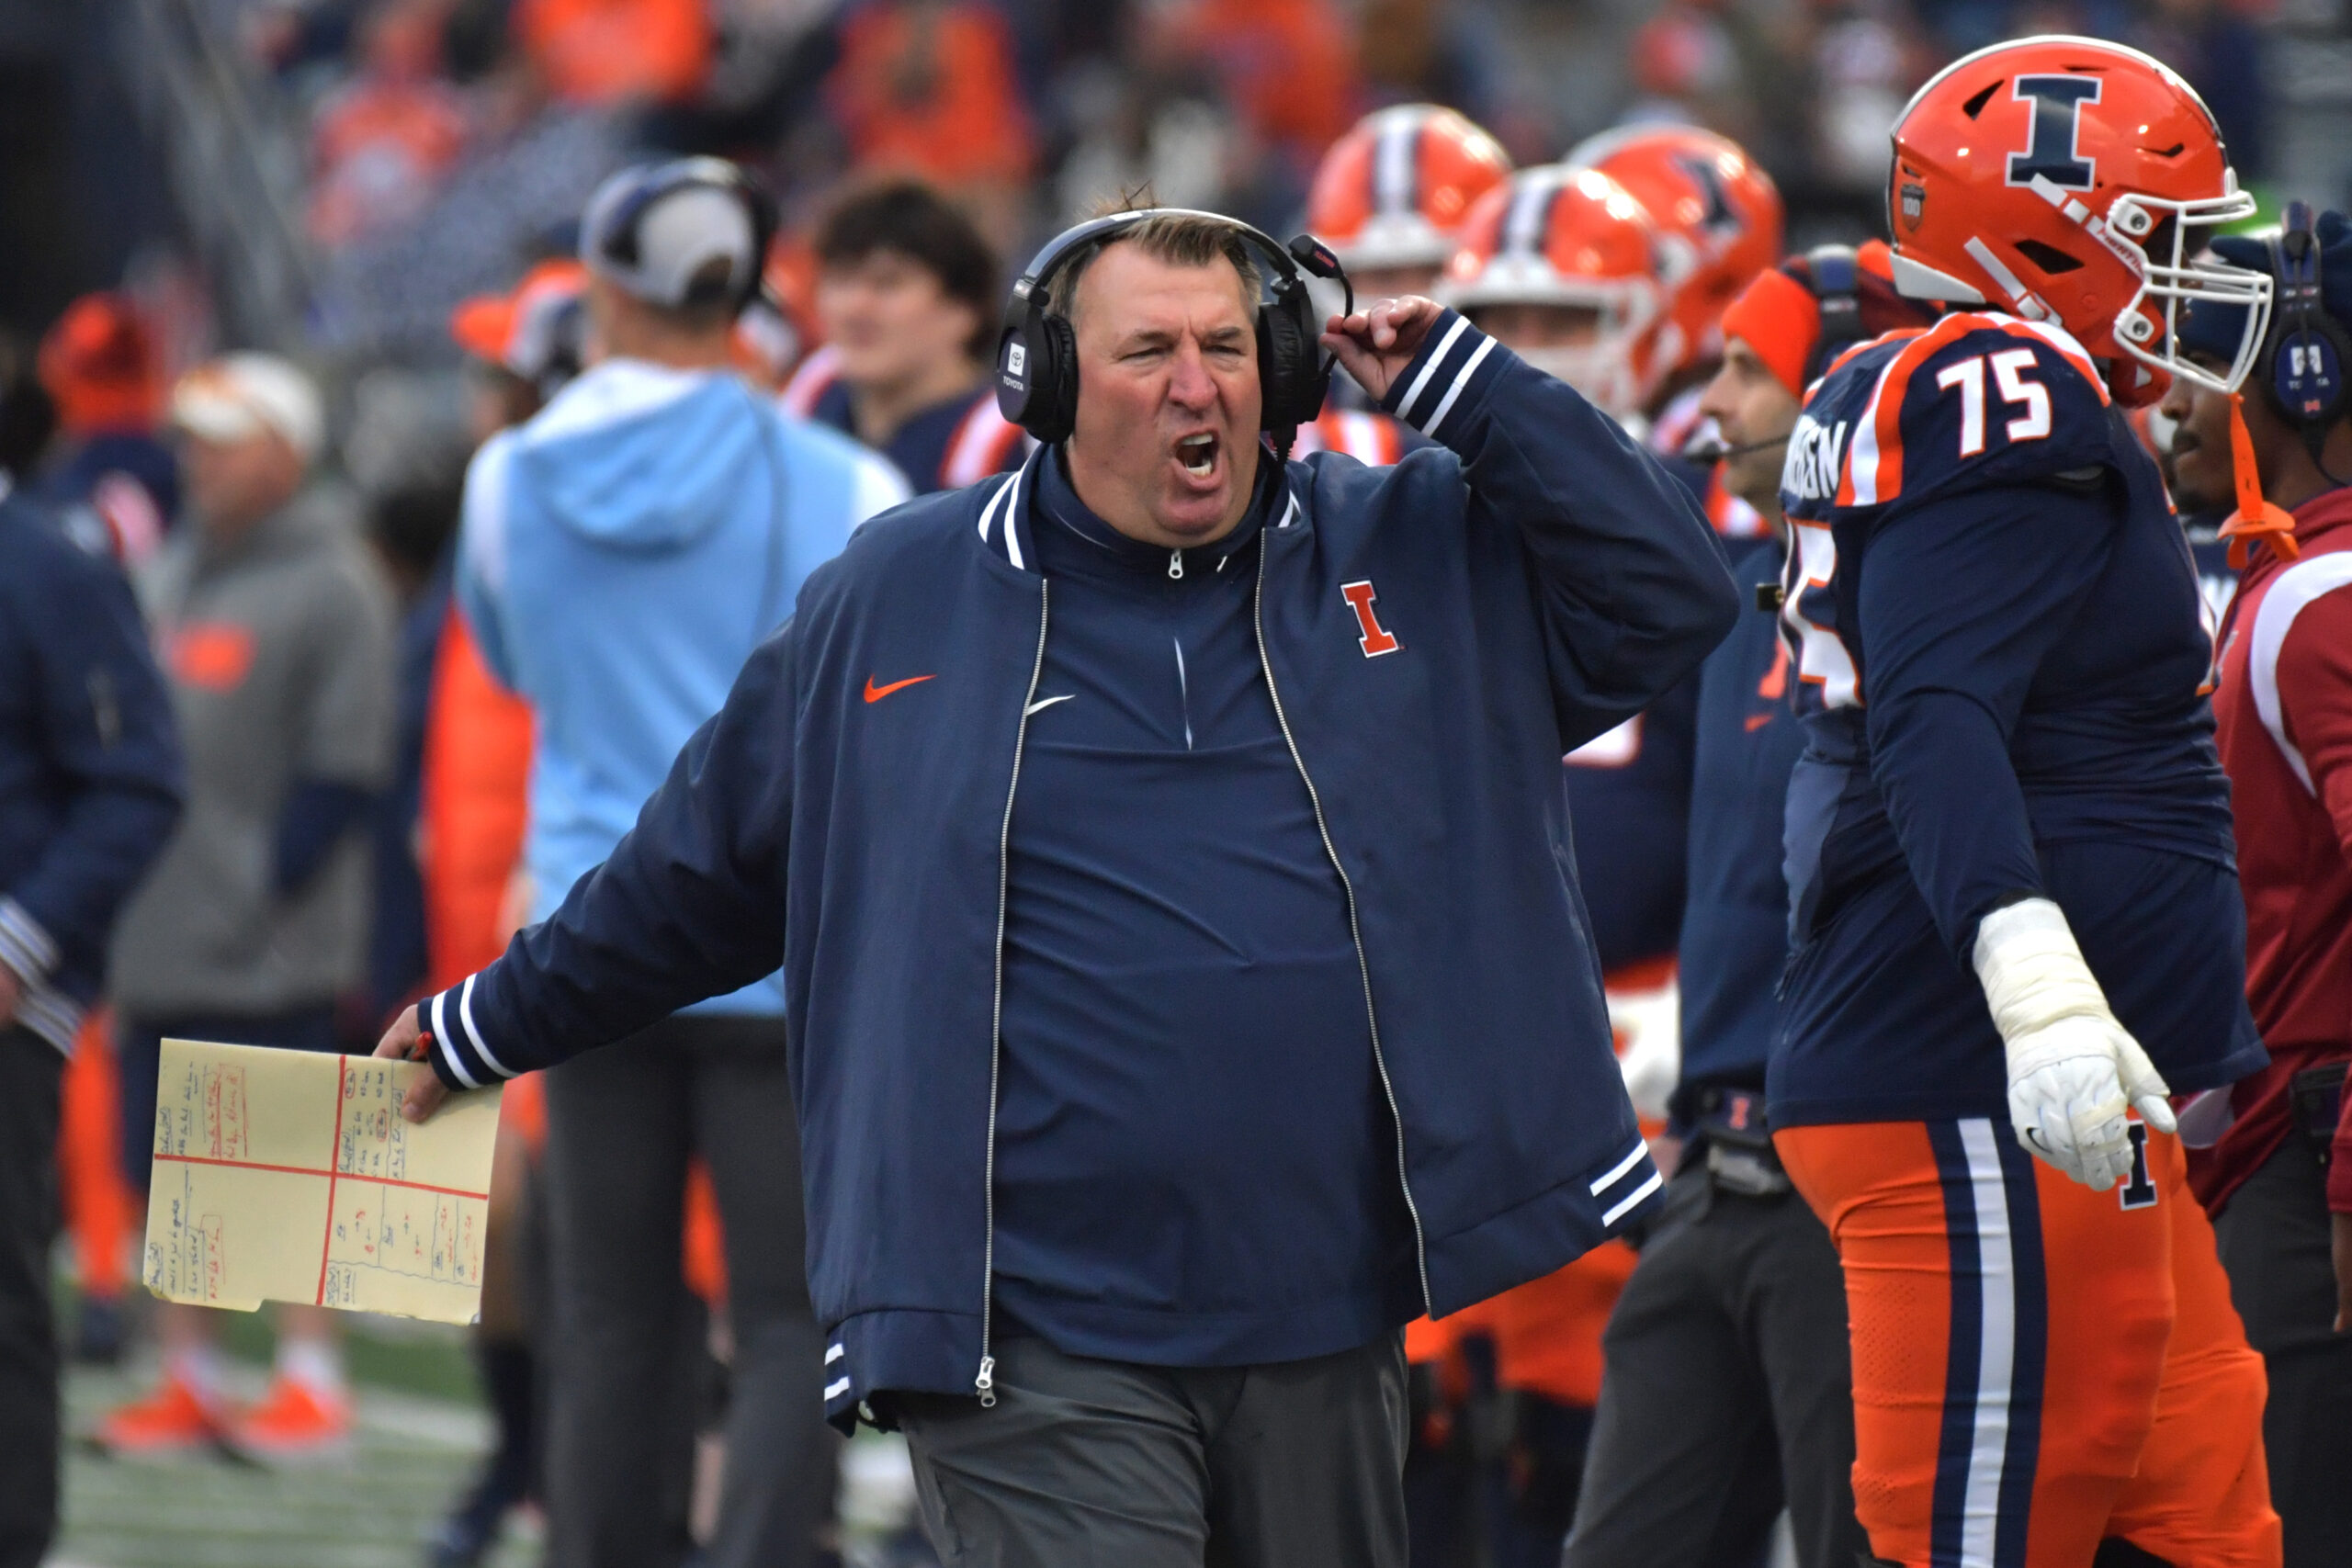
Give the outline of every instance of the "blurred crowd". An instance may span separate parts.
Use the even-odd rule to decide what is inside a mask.
[[[1552,6],[1527,0],[208,0],[308,128],[305,227],[328,260],[313,325],[324,347],[431,358],[442,315],[463,295],[503,285],[528,259],[560,249],[593,183],[635,152],[724,154],[763,173],[785,197],[787,233],[804,233],[844,178],[917,176],[951,194],[1006,254],[1035,243],[1096,197],[1148,185],[1163,202],[1227,211],[1271,228],[1295,218],[1317,157],[1359,114],[1390,102],[1438,101],[1488,127],[1519,163],[1535,163],[1615,121],[1685,120],[1722,131],[1746,145],[1788,194],[1800,237],[1854,237],[1875,223],[1887,122],[1916,85],[1945,59],[2014,31],[2086,32],[2143,46],[2179,68],[2213,107],[2245,179],[2267,175],[2264,2],[2230,0],[1668,0],[1656,7]]]

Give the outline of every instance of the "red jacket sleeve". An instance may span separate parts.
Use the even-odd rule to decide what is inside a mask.
[[[2304,758],[2314,786],[2334,824],[2339,852],[2352,861],[2352,592],[2338,591],[2319,596],[2301,612],[2282,642],[2276,671],[2284,729]],[[2335,1213],[2352,1213],[2352,1096],[2348,1096],[2333,1144],[2328,1187],[2329,1207]],[[2345,1040],[2352,1044],[2352,1016],[2345,1020]]]

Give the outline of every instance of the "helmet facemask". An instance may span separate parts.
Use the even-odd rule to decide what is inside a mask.
[[[2234,392],[2252,370],[2266,338],[2274,283],[2268,274],[2224,263],[2201,253],[2205,235],[2220,225],[2245,220],[2257,210],[2252,196],[2238,189],[2232,173],[2222,196],[2177,200],[2129,192],[2112,201],[2103,220],[2050,182],[2037,178],[2034,190],[2075,221],[2139,276],[2141,285],[2112,322],[2112,339],[2118,350],[2153,369],[2222,394]],[[2184,303],[2205,300],[2244,310],[2242,334],[2227,372],[2219,377],[2190,360],[2180,349],[2179,319]]]

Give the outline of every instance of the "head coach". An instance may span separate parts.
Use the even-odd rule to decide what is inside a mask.
[[[1042,443],[1018,472],[885,513],[816,573],[609,859],[494,964],[397,1022],[379,1055],[426,1045],[436,1077],[411,1092],[412,1118],[457,1090],[558,1061],[783,964],[808,1205],[810,1287],[827,1333],[827,1410],[906,1427],[928,1523],[948,1563],[1402,1567],[1405,1375],[1399,1329],[1558,1268],[1635,1218],[1659,1186],[1620,1082],[1570,850],[1559,759],[1689,673],[1734,623],[1736,595],[1706,522],[1660,463],[1576,394],[1426,299],[1329,318],[1319,339],[1370,392],[1438,444],[1380,468],[1329,453],[1284,463],[1261,443],[1315,417],[1329,373],[1301,273],[1329,256],[1207,214],[1147,209],[1094,220],[1050,243],[1014,290],[996,362],[1003,408]]]

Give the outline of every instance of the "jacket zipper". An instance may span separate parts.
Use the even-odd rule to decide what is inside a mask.
[[[1000,840],[1000,895],[997,928],[989,1109],[984,1174],[985,1232],[981,1355],[974,1386],[982,1408],[995,1405],[994,1360],[991,1351],[994,1214],[993,1172],[1001,1059],[1001,1014],[1004,965],[1004,936],[1008,908],[1010,827],[1024,747],[1027,719],[1041,675],[1046,637],[1049,585],[1040,575],[1040,626],[1031,678],[1024,694]]]
[[[1324,848],[1340,880],[1346,898],[1351,935],[1357,953],[1375,1063],[1396,1130],[1397,1167],[1401,1188],[1413,1226],[1417,1262],[1426,1311],[1434,1315],[1421,1220],[1409,1185],[1401,1114],[1379,1037],[1369,970],[1352,885],[1335,848],[1317,790],[1289,726],[1266,649],[1262,609],[1263,591],[1267,570],[1267,542],[1260,538],[1260,567],[1252,603],[1261,665],[1284,740],[1307,792]]]

